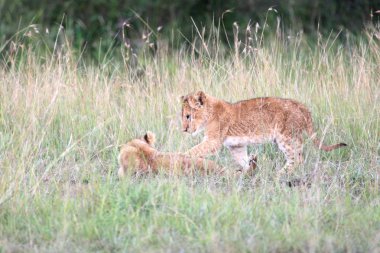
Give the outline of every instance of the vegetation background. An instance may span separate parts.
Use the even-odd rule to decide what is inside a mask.
[[[229,1],[119,1],[115,0],[73,1],[0,0],[0,252],[82,252],[86,251],[167,252],[380,252],[380,6],[379,1]],[[121,144],[150,130],[157,134],[159,150],[183,152],[201,140],[181,133],[178,114],[180,110],[178,96],[200,89],[224,100],[233,101],[262,96],[277,96],[294,98],[306,104],[312,112],[319,136],[327,143],[346,142],[349,147],[328,153],[318,152],[308,140],[304,149],[305,161],[289,179],[297,184],[292,188],[276,180],[276,172],[285,161],[275,146],[269,144],[252,147],[249,152],[257,154],[259,165],[255,176],[238,177],[233,173],[236,167],[225,149],[213,158],[230,172],[225,176],[175,175],[168,173],[138,177],[131,174],[124,180],[117,180],[117,155]]]
[[[75,48],[81,50],[85,48],[89,51],[107,50],[111,45],[123,43],[121,33],[125,32],[126,38],[132,40],[141,39],[142,32],[154,28],[161,27],[160,33],[164,37],[169,38],[176,37],[174,43],[178,48],[186,39],[191,41],[198,35],[193,26],[218,26],[222,23],[224,36],[220,38],[225,42],[234,36],[232,23],[236,23],[244,27],[249,23],[253,24],[266,22],[266,24],[273,27],[280,26],[282,30],[302,31],[314,39],[319,33],[327,35],[333,32],[343,31],[358,34],[367,25],[378,21],[380,16],[375,13],[380,7],[380,0],[351,0],[347,1],[333,0],[318,0],[314,1],[302,0],[287,0],[283,1],[275,0],[191,0],[179,1],[157,0],[130,0],[126,1],[112,0],[78,1],[74,0],[0,0],[0,39],[7,39],[20,29],[32,24],[38,25],[42,32],[53,29],[51,35],[54,42],[55,30],[62,24]],[[272,7],[276,10],[277,15],[267,15],[267,10]]]

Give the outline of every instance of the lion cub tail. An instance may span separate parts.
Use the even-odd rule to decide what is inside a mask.
[[[319,140],[315,138],[314,138],[313,142],[315,146],[319,149],[326,151],[331,151],[338,148],[347,146],[347,144],[345,143],[340,143],[332,145],[323,145],[323,143]]]
[[[311,118],[311,116],[310,116],[308,121],[307,122],[307,132],[309,136],[313,141],[314,144],[318,149],[326,151],[331,151],[338,148],[347,146],[347,144],[345,143],[341,143],[330,145],[324,145],[321,140],[320,140],[316,137],[316,133],[314,132],[313,125]]]

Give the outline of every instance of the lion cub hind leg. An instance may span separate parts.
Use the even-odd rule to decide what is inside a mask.
[[[290,174],[293,172],[295,167],[299,164],[303,162],[303,158],[302,154],[303,146],[302,137],[294,138],[283,136],[279,138],[276,138],[276,141],[280,150],[284,153],[286,161],[285,165],[282,168],[279,172],[279,176],[280,176],[287,173]]]

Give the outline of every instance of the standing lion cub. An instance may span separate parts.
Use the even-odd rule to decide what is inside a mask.
[[[132,170],[134,172],[138,172],[142,173],[151,171],[156,172],[160,169],[165,169],[171,172],[177,173],[179,172],[190,173],[195,170],[199,170],[203,173],[212,172],[221,172],[221,168],[213,161],[201,158],[192,158],[186,155],[175,153],[166,153],[156,150],[153,146],[155,142],[155,135],[151,132],[148,131],[142,138],[132,140],[122,146],[119,156],[119,165],[118,176],[123,177],[126,173],[128,169]]]
[[[247,154],[247,145],[268,142],[275,142],[284,154],[286,159],[286,163],[280,171],[280,175],[287,172],[292,172],[295,165],[302,162],[303,134],[305,132],[312,138],[315,146],[325,151],[329,151],[347,145],[343,143],[327,146],[323,145],[322,142],[315,137],[311,115],[308,109],[302,104],[294,100],[270,97],[258,98],[231,103],[218,99],[206,94],[202,91],[198,91],[181,97],[182,103],[182,125],[183,131],[195,135],[204,130],[205,132],[203,141],[189,150],[186,154],[193,156],[200,157],[217,152],[224,144],[230,151],[234,159],[242,168],[246,172],[249,168],[249,160]]]

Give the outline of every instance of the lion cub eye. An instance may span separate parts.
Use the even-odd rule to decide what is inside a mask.
[[[190,120],[191,115],[189,114],[187,114],[186,117],[187,120]]]

